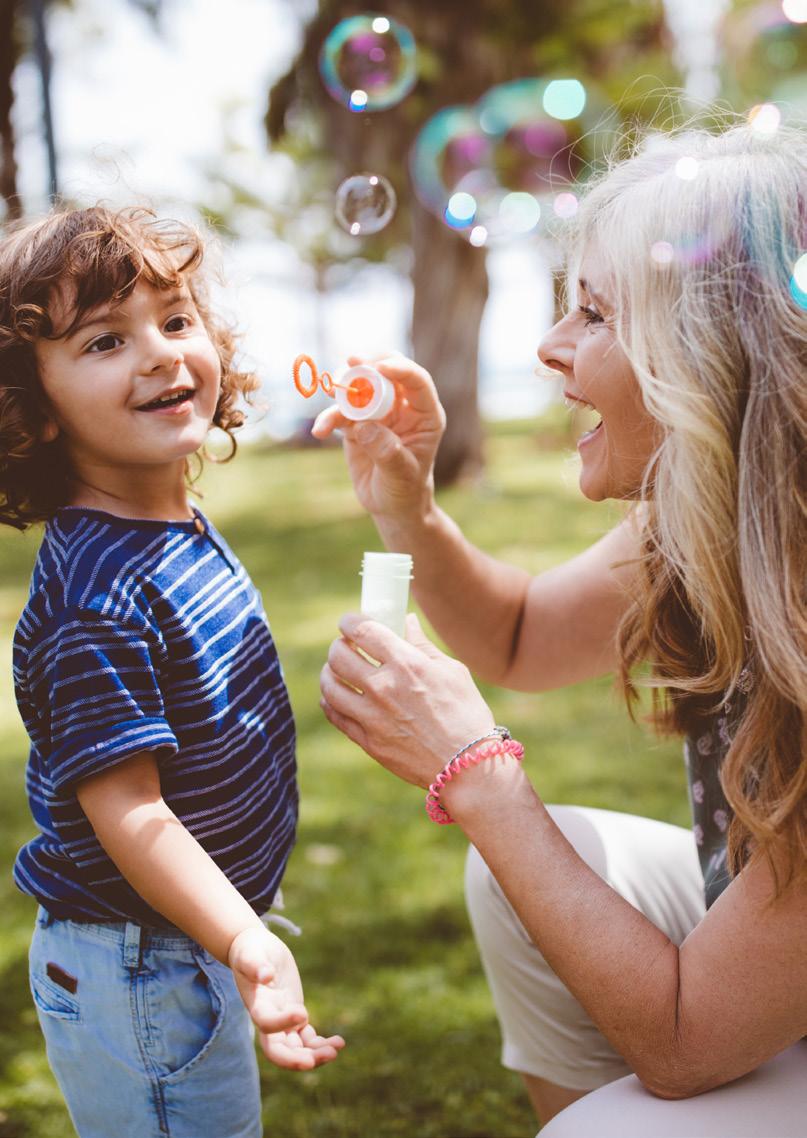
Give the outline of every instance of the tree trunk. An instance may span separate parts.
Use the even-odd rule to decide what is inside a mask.
[[[418,205],[413,205],[413,238],[414,260],[412,272],[414,291],[412,338],[415,359],[433,375],[447,416],[447,428],[437,456],[435,471],[435,484],[444,486],[465,478],[475,478],[483,469],[483,437],[477,395],[480,326],[488,294],[488,280],[484,250],[471,245]]]
[[[11,117],[13,98],[12,80],[16,62],[15,12],[17,4],[12,0],[0,0],[0,194],[5,204],[6,219],[14,219],[21,215],[21,205],[18,195],[14,135]]]

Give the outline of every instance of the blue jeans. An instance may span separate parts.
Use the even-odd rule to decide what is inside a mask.
[[[251,1024],[230,971],[189,938],[125,922],[96,924],[56,920],[40,909],[30,953],[30,983],[50,1062],[80,1138],[255,1138],[262,1136],[259,1078]]]

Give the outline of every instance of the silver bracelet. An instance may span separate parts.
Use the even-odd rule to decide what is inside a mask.
[[[511,734],[508,728],[500,725],[496,725],[488,732],[482,736],[474,739],[458,750],[445,765],[447,767],[463,754],[477,744],[489,738],[496,737],[503,741],[512,738]]]

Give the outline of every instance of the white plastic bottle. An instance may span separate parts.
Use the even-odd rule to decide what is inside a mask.
[[[360,609],[363,614],[384,624],[402,638],[405,634],[405,622],[409,593],[409,583],[412,577],[412,556],[404,553],[364,552],[361,572],[362,584]]]
[[[393,407],[396,394],[394,385],[376,369],[364,364],[341,369],[334,375],[333,380],[335,389],[334,396],[339,409],[346,418],[356,421],[383,418]]]

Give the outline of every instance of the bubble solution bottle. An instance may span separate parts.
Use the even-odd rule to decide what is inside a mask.
[[[361,571],[362,583],[360,610],[362,614],[385,625],[402,638],[405,634],[405,621],[409,592],[409,583],[412,577],[412,556],[404,553],[364,552]]]
[[[335,400],[342,414],[350,420],[357,421],[383,418],[392,408],[395,402],[396,394],[393,384],[377,370],[364,364],[341,369],[333,378]]]

